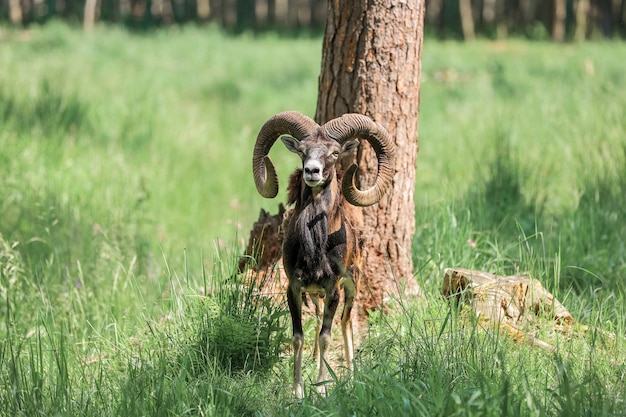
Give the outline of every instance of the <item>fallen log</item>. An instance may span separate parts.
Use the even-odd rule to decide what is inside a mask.
[[[539,281],[526,276],[500,276],[480,271],[457,268],[447,268],[444,273],[442,293],[446,298],[461,303],[470,305],[478,319],[478,323],[483,327],[496,328],[512,337],[517,342],[526,343],[550,352],[555,352],[555,347],[535,337],[521,328],[523,324],[539,317],[553,321],[554,326],[570,326],[574,321],[570,313],[551,293],[544,289]]]

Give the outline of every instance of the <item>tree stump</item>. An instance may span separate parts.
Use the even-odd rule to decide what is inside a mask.
[[[287,278],[282,268],[281,260],[282,256],[282,245],[283,239],[282,222],[286,210],[283,204],[279,204],[278,213],[272,215],[265,210],[261,209],[258,220],[253,224],[245,253],[239,258],[238,269],[238,274],[245,274],[244,282],[248,285],[252,285],[264,294],[268,296],[282,301],[287,283]]]
[[[442,294],[447,298],[465,304],[469,304],[476,315],[481,326],[495,328],[508,334],[517,342],[529,344],[553,353],[556,349],[551,345],[536,338],[528,332],[521,330],[521,326],[537,318],[543,318],[552,321],[554,326],[569,326],[574,322],[573,318],[566,308],[549,292],[545,290],[539,281],[526,276],[498,276],[486,272],[457,268],[450,268],[445,270],[442,288]]]
[[[248,267],[258,272],[272,267],[282,256],[282,247],[283,235],[281,226],[286,209],[281,203],[277,214],[273,215],[266,211],[261,209],[258,220],[253,224],[245,253],[240,259],[238,267],[240,273],[244,272]]]

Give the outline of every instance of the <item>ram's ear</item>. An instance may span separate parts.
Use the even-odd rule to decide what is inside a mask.
[[[299,147],[299,143],[300,143],[297,139],[291,136],[287,135],[284,135],[280,137],[281,140],[289,151],[299,154],[303,153],[302,152]]]
[[[360,143],[358,139],[351,139],[353,140],[348,140],[343,143],[341,149],[341,153],[345,155],[348,154],[353,153],[351,152],[356,151]]]

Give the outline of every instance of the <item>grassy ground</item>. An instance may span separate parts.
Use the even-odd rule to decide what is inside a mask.
[[[231,276],[248,229],[261,207],[275,210],[278,201],[265,201],[255,192],[250,169],[252,146],[257,130],[268,117],[287,108],[314,113],[321,39],[229,37],[216,30],[188,28],[138,35],[103,27],[88,35],[53,24],[25,32],[0,29],[0,278],[0,415],[119,416],[212,415],[457,415],[518,416],[626,415],[625,293],[626,263],[626,145],[625,44],[605,43],[560,45],[521,42],[457,44],[427,40],[424,48],[414,248],[415,276],[429,298],[428,308],[397,299],[398,313],[374,316],[357,356],[355,375],[349,380],[338,374],[328,397],[295,402],[289,393],[288,322],[284,305],[257,298],[256,292],[234,286]],[[496,332],[485,332],[439,298],[443,269],[452,265],[504,274],[524,271],[543,282],[590,331],[578,326],[572,334],[556,335],[538,324],[534,331],[558,347],[556,356],[516,344]],[[282,181],[297,162],[283,149],[274,150]],[[315,370],[307,358],[308,381]]]

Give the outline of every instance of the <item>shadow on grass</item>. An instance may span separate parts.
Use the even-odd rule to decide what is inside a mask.
[[[624,282],[626,275],[626,143],[619,152],[611,156],[614,161],[605,161],[610,166],[609,162],[613,162],[617,169],[613,172],[609,169],[603,170],[598,175],[583,178],[578,206],[570,212],[563,214],[559,220],[561,238],[559,244],[563,266],[562,285],[573,286],[579,290],[594,290],[599,287],[613,291],[625,293],[626,289]]]
[[[54,86],[52,82],[44,79],[39,86],[37,94],[34,98],[22,99],[19,95],[9,93],[4,89],[0,90],[0,116],[4,124],[17,131],[20,136],[30,132],[34,129],[40,129],[44,137],[54,137],[62,140],[67,134],[88,127],[89,122],[87,115],[89,110],[88,105],[80,100],[76,95],[64,93]],[[61,134],[55,135],[50,134],[54,132]]]
[[[473,215],[474,224],[478,230],[490,231],[499,236],[501,240],[517,240],[521,228],[525,235],[534,234],[537,221],[541,219],[543,214],[544,202],[535,195],[525,196],[523,192],[524,183],[531,173],[524,171],[521,163],[513,154],[510,147],[509,139],[500,133],[493,144],[494,154],[485,171],[484,176],[463,200]]]
[[[416,264],[424,263],[418,256],[430,255],[429,247],[437,248],[445,255],[437,261],[442,265],[472,268],[486,268],[497,274],[515,274],[529,269],[545,275],[543,279],[553,280],[559,287],[584,292],[602,288],[610,291],[625,292],[626,261],[626,145],[622,145],[620,152],[601,158],[605,164],[601,168],[584,172],[579,190],[580,199],[577,206],[554,212],[546,210],[546,201],[541,190],[530,190],[524,187],[533,174],[512,151],[506,135],[499,131],[494,137],[492,158],[479,170],[480,174],[474,186],[445,213],[440,209],[417,209]],[[453,219],[454,227],[449,226],[449,217]],[[451,249],[447,252],[441,250],[446,247]]]

